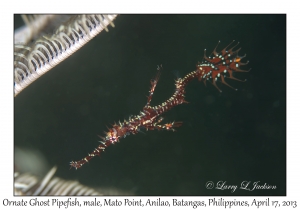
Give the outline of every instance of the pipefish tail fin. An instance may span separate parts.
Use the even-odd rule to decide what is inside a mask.
[[[113,21],[117,15],[77,15],[75,16],[71,16],[67,21],[60,25],[52,35],[43,35],[37,38],[34,42],[29,45],[23,44],[15,44],[14,55],[14,96],[16,96],[24,89],[34,81],[71,55],[79,49],[104,29],[108,32],[108,26],[110,25],[114,27]]]

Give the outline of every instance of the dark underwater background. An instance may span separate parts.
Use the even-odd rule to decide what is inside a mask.
[[[14,100],[14,143],[16,147],[37,150],[43,154],[48,162],[49,167],[58,166],[57,176],[66,179],[78,180],[83,184],[98,188],[115,188],[139,195],[286,195],[286,15],[130,15],[122,14],[115,19],[115,28],[109,27],[109,32],[102,32],[69,58],[44,75],[20,93]],[[249,60],[249,64],[241,69],[253,69],[248,73],[236,73],[235,77],[248,80],[243,83],[230,80],[226,81],[239,90],[235,91],[219,83],[222,93],[209,83],[205,87],[203,83],[193,80],[186,88],[186,100],[191,103],[177,106],[163,115],[165,123],[172,121],[182,121],[183,125],[176,132],[164,131],[148,131],[121,139],[120,143],[110,146],[102,156],[93,159],[79,170],[69,169],[69,162],[81,159],[96,148],[100,139],[96,135],[103,135],[103,131],[115,121],[127,119],[131,115],[139,114],[146,102],[151,80],[155,75],[157,66],[162,64],[163,69],[161,77],[153,96],[152,105],[160,104],[171,96],[174,90],[174,79],[184,76],[195,69],[195,64],[203,59],[203,50],[207,48],[207,54],[213,51],[220,39],[219,52],[233,40],[239,41],[242,48],[239,55],[248,54],[244,61]],[[250,191],[238,189],[234,192],[230,190],[206,189],[207,181],[217,182],[222,181],[229,185],[240,185],[244,181],[257,182],[277,187],[272,190],[256,190]],[[23,24],[19,15],[15,15],[15,29]]]

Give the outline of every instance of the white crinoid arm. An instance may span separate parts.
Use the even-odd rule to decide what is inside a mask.
[[[22,39],[17,38],[21,35],[15,36],[14,63],[14,94],[15,96],[34,81],[71,55],[79,49],[104,29],[108,31],[107,27],[110,25],[114,27],[113,21],[117,15],[77,15],[71,17],[69,20],[59,26],[54,34],[47,36],[41,36],[38,38],[30,45],[20,44]],[[26,37],[32,34],[32,30],[28,29],[29,32],[24,33]],[[32,23],[29,28],[36,27]]]

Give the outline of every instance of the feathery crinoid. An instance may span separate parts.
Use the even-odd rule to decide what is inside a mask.
[[[76,181],[70,181],[61,179],[57,177],[53,177],[55,173],[57,168],[53,167],[41,181],[36,177],[27,173],[23,174],[15,173],[14,194],[16,195],[39,196],[54,195],[58,196],[63,195],[68,195],[72,196],[77,195],[77,196],[82,195],[102,195],[94,189],[83,185]]]
[[[16,29],[14,32],[14,44],[21,44],[26,45],[30,42],[32,42],[42,33],[47,34],[47,29],[50,25],[52,32],[59,25],[63,22],[62,17],[64,17],[64,15],[54,15],[48,14],[46,15],[21,15],[22,19],[25,24],[21,27]],[[60,23],[55,26],[54,27],[54,23],[58,23],[57,19],[58,20],[62,20]]]
[[[15,43],[14,48],[14,94],[15,96],[35,80],[61,62],[80,48],[104,29],[108,31],[107,27],[110,25],[114,27],[113,21],[117,15],[75,15],[70,17],[67,21],[62,24],[57,28],[55,33],[51,35],[44,35],[37,38],[33,43],[26,45],[26,42],[22,43]],[[33,28],[35,24],[31,24]]]

